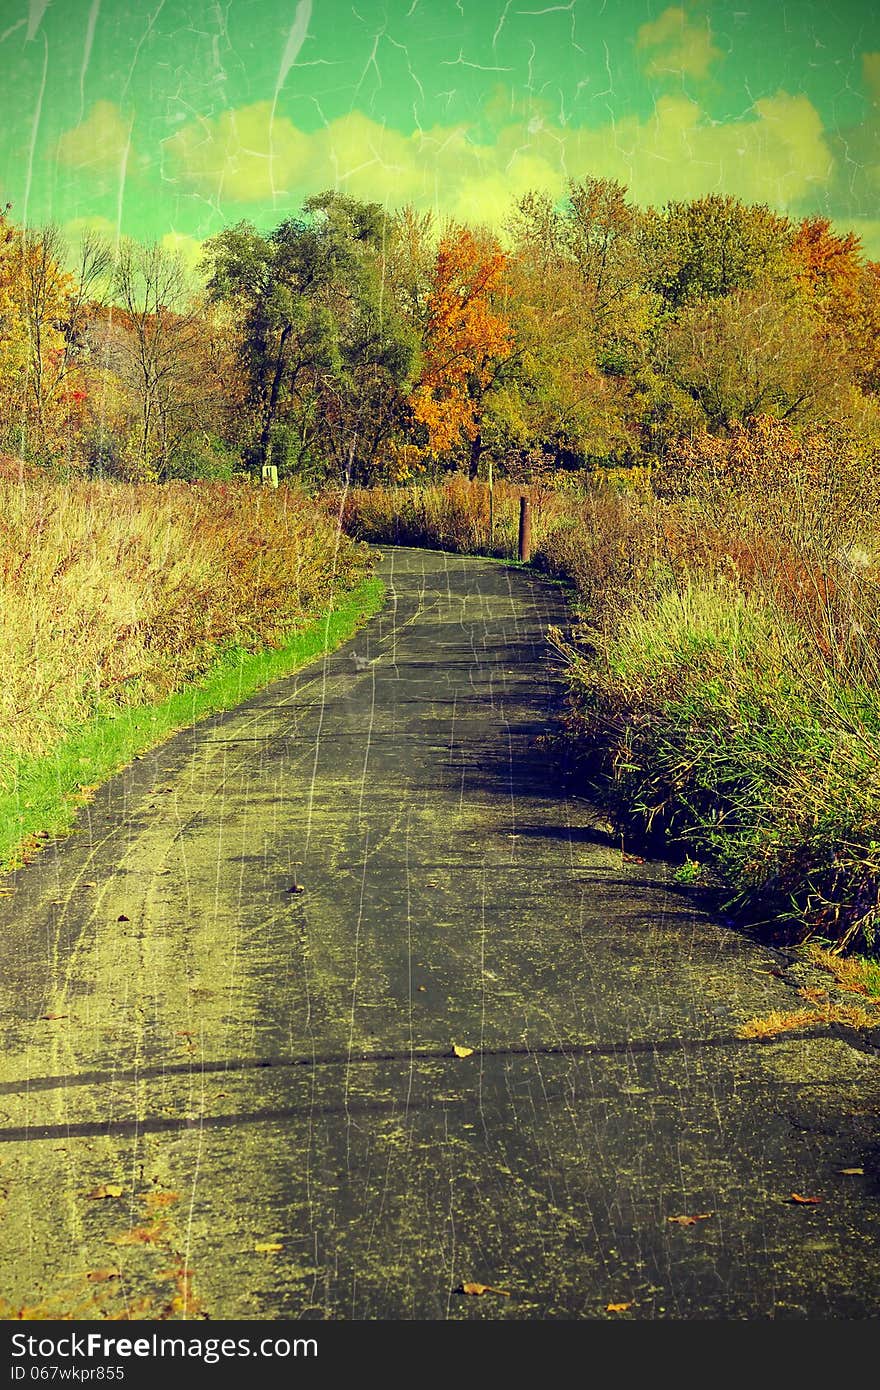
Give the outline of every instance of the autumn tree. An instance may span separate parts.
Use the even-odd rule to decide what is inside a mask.
[[[420,213],[411,205],[407,205],[388,218],[382,250],[382,276],[383,290],[391,299],[404,322],[420,337],[426,320],[433,284],[437,250],[434,215],[429,211]]]
[[[132,444],[132,465],[136,476],[164,478],[171,475],[174,453],[197,422],[205,390],[197,348],[202,331],[185,269],[179,257],[156,243],[145,246],[127,239],[120,245],[114,273],[114,288],[117,306],[119,371],[137,401],[138,424]]]
[[[3,421],[8,446],[23,448],[26,437],[26,424],[24,412],[26,381],[29,350],[27,331],[21,306],[20,293],[19,253],[20,231],[8,220],[9,206],[0,211],[0,415]],[[19,437],[18,442],[13,444],[16,431]]]
[[[497,308],[506,258],[496,240],[488,235],[479,236],[465,227],[451,226],[440,241],[425,316],[421,374],[411,398],[414,420],[426,429],[429,451],[435,456],[453,454],[464,444],[468,447],[470,476],[476,478],[483,445],[482,429],[487,396],[510,357],[513,345],[509,324]]]
[[[87,324],[94,305],[107,296],[112,255],[108,242],[88,229],[80,239],[78,256],[73,272],[63,269],[71,254],[58,228],[50,224],[42,229],[26,229],[19,234],[15,259],[21,317],[27,334],[27,388],[33,416],[33,432],[37,451],[44,454],[56,446],[69,421],[73,404],[85,397],[83,372]]]
[[[636,440],[626,416],[632,400],[631,380],[646,359],[648,333],[656,312],[655,296],[647,289],[639,239],[640,213],[626,198],[626,188],[612,180],[588,179],[569,183],[568,198],[559,206],[546,194],[530,193],[519,201],[507,227],[513,243],[506,274],[507,310],[519,347],[518,369],[502,393],[509,403],[509,419],[522,422],[522,441],[531,451],[552,452],[557,467],[565,455],[602,457],[631,450]]]
[[[799,225],[791,243],[790,252],[796,269],[809,293],[818,301],[852,301],[861,268],[861,244],[859,238],[851,232],[841,235],[834,232],[829,218],[815,216],[804,218]]]
[[[840,388],[839,356],[821,333],[817,314],[811,306],[774,295],[767,287],[736,290],[724,296],[686,306],[669,326],[658,343],[657,360],[666,378],[698,404],[711,431],[724,431],[762,415],[788,421],[835,418]]]
[[[852,356],[854,373],[861,390],[880,398],[880,263],[868,261],[860,269],[855,288],[851,311],[847,320],[847,337]]]

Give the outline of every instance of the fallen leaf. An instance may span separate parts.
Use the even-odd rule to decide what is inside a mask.
[[[713,1211],[691,1215],[687,1215],[671,1216],[667,1218],[667,1222],[678,1224],[684,1226],[691,1226],[709,1219],[714,1215]]]
[[[148,1210],[152,1211],[158,1209],[171,1205],[179,1200],[179,1194],[176,1192],[157,1192],[149,1192],[142,1198]]]
[[[46,1013],[40,1016],[41,1019],[51,1021],[70,1018],[68,1014],[56,1013]]]
[[[277,1253],[282,1251],[284,1247],[282,1243],[278,1242],[257,1242],[254,1248],[256,1253]]]
[[[158,1243],[164,1236],[168,1221],[161,1220],[150,1226],[140,1226],[134,1227],[111,1238],[112,1243],[119,1245],[150,1245]]]
[[[463,1059],[473,1055],[474,1049],[469,1047],[456,1044],[453,1044],[452,1053],[457,1058]]]
[[[840,1174],[844,1175],[863,1176],[864,1174],[864,1167],[848,1167],[838,1170]]]
[[[492,1286],[474,1282],[463,1282],[457,1291],[464,1295],[468,1295],[481,1296],[487,1293],[493,1293],[501,1296],[510,1297],[511,1295],[509,1291]]]
[[[86,1275],[86,1279],[90,1282],[95,1283],[100,1283],[121,1277],[121,1273],[118,1269],[110,1268],[89,1271]]]
[[[796,1192],[792,1192],[789,1198],[785,1199],[791,1204],[802,1205],[817,1205],[822,1203],[823,1198],[814,1196],[805,1196]]]
[[[609,1303],[606,1307],[606,1312],[614,1313],[626,1311],[630,1309],[633,1306],[631,1302],[623,1302],[621,1303]]]
[[[122,1185],[111,1183],[106,1184],[102,1184],[86,1194],[88,1199],[118,1198],[122,1196],[124,1190]]]
[[[626,852],[622,854],[623,861],[638,864],[644,864],[646,861],[644,857]]]

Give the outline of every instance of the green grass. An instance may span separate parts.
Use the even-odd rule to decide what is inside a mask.
[[[374,576],[359,585],[308,627],[291,635],[281,647],[253,653],[236,649],[227,651],[203,677],[156,704],[122,709],[111,715],[99,715],[71,733],[44,756],[18,758],[13,765],[13,789],[0,793],[0,872],[7,872],[29,861],[47,838],[55,838],[69,831],[79,810],[95,789],[141,753],[213,713],[233,708],[258,690],[340,645],[382,606],[386,586]]]
[[[880,790],[875,693],[866,690],[861,698],[870,717],[852,718],[853,693],[837,685],[827,669],[809,669],[809,650],[798,632],[756,596],[749,597],[728,582],[702,580],[646,600],[595,633],[592,653],[571,655],[572,730],[608,775],[607,792],[620,822],[678,843],[696,863],[712,866],[729,892],[728,906],[753,924],[805,936],[825,935],[839,947],[858,945],[877,950],[880,879]]]

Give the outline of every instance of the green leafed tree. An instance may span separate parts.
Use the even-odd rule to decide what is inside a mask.
[[[238,327],[240,352],[253,424],[245,459],[256,471],[271,460],[273,441],[292,430],[297,436],[301,455],[315,449],[345,478],[366,470],[392,427],[414,352],[414,340],[389,294],[383,292],[386,221],[382,207],[328,191],[305,201],[302,217],[288,218],[266,235],[246,221],[223,231],[206,243],[209,296],[230,305]]]
[[[670,202],[660,213],[652,210],[645,217],[642,235],[650,281],[669,307],[675,310],[689,303],[715,298],[768,281],[793,283],[791,248],[797,231],[788,218],[763,205],[749,205],[730,195],[714,194],[686,202]]]

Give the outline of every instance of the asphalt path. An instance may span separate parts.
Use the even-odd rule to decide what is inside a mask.
[[[777,954],[713,919],[664,862],[628,859],[594,807],[563,785],[549,735],[560,715],[561,685],[546,628],[569,620],[564,590],[534,574],[485,560],[389,547],[379,568],[389,586],[386,607],[345,647],[222,714],[179,734],[106,784],[68,836],[16,875],[2,900],[0,1107],[0,1312],[3,1316],[286,1319],[875,1318],[880,1310],[880,1058],[857,1038],[825,1031],[760,1044],[736,1036],[743,1020],[800,1004]]]

